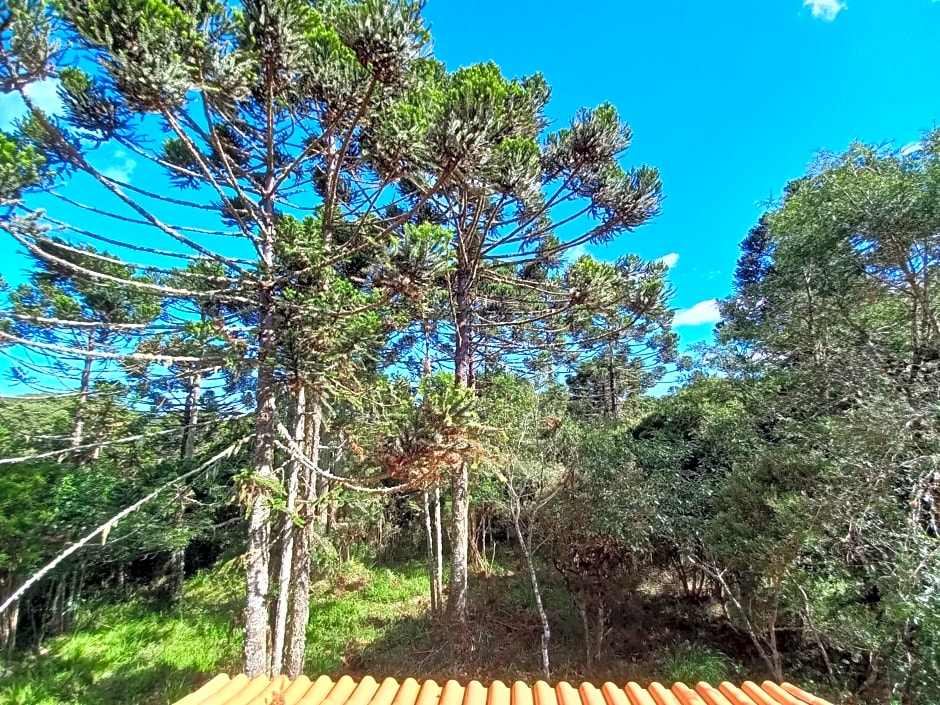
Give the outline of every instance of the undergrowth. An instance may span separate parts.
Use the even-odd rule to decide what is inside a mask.
[[[682,682],[694,684],[703,681],[716,684],[728,679],[731,673],[730,663],[726,656],[710,648],[696,644],[684,643],[670,650],[665,661],[663,668],[664,679],[667,683]]]
[[[471,616],[466,629],[444,628],[428,614],[428,582],[423,564],[407,563],[391,568],[351,561],[331,569],[313,586],[305,673],[311,676],[341,674],[445,679],[534,680],[541,677],[538,649],[540,627],[533,608],[534,599],[524,575],[505,568],[471,580]],[[83,608],[72,633],[47,640],[40,654],[21,655],[16,663],[0,664],[0,702],[4,705],[162,705],[175,702],[217,673],[240,671],[242,633],[240,623],[244,595],[242,566],[232,562],[188,580],[184,601],[171,608],[162,608],[140,597],[125,603]],[[716,681],[744,676],[744,669],[716,649],[723,637],[698,616],[678,614],[671,601],[644,595],[638,605],[619,605],[604,661],[585,671],[580,621],[562,584],[546,577],[543,598],[552,620],[552,679],[606,681]]]
[[[176,701],[218,672],[239,672],[242,636],[239,620],[244,597],[241,568],[231,563],[218,570],[201,574],[188,581],[185,598],[178,606],[163,610],[140,599],[117,605],[101,605],[82,612],[72,633],[47,640],[40,654],[23,655],[17,662],[3,664],[0,677],[0,703],[7,705],[162,705]],[[334,673],[344,669],[348,654],[381,637],[388,623],[426,610],[426,579],[419,568],[372,569],[355,562],[335,571],[314,586],[308,635],[307,674]]]

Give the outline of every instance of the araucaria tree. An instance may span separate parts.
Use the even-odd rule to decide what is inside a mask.
[[[308,248],[311,269],[336,267],[364,251],[382,250],[414,232],[405,226],[453,175],[467,169],[461,154],[441,156],[429,147],[436,105],[423,54],[427,37],[418,3],[376,1],[313,4],[296,0],[255,0],[240,4],[194,1],[44,3],[27,0],[8,3],[0,16],[3,35],[2,82],[5,91],[19,94],[28,113],[3,140],[3,230],[36,256],[108,286],[112,283],[197,302],[207,298],[226,313],[221,334],[242,344],[233,349],[253,364],[254,460],[240,490],[248,513],[247,601],[245,615],[245,670],[252,675],[270,670],[269,623],[272,496],[280,491],[275,443],[279,374],[277,319],[291,306],[277,260],[281,224],[288,218],[314,220]],[[214,275],[196,274],[190,287],[98,272],[45,246],[60,234],[77,240],[106,241],[135,273],[157,275],[184,261],[214,264]],[[146,189],[103,166],[117,149],[139,161]],[[63,107],[53,115],[34,102],[29,87],[38,81],[56,81]],[[425,184],[424,194],[405,202],[397,187],[404,179]],[[187,326],[193,316],[177,305],[176,325]],[[336,296],[335,321],[346,318],[344,297]],[[161,353],[150,357],[169,364],[187,360]],[[38,342],[17,337],[11,342],[34,347]]]
[[[509,81],[492,63],[449,72],[431,57],[420,0],[10,0],[0,10],[0,89],[23,103],[23,117],[0,136],[0,229],[39,263],[35,286],[19,289],[1,336],[13,356],[39,351],[85,361],[71,453],[83,449],[82,411],[93,391],[89,375],[109,360],[125,363],[114,375],[157,406],[182,410],[182,421],[159,433],[178,433],[180,474],[94,530],[37,573],[28,585],[160,491],[176,487],[251,442],[252,461],[236,478],[247,530],[244,667],[247,674],[303,670],[312,537],[326,483],[349,484],[321,467],[321,450],[333,401],[358,409],[370,378],[378,375],[382,350],[402,343],[396,332],[416,324],[416,301],[452,301],[451,309],[433,327],[448,336],[456,390],[428,377],[420,405],[411,409],[416,433],[390,433],[401,446],[394,472],[372,475],[409,489],[454,464],[450,616],[466,619],[469,457],[478,451],[458,425],[471,422],[470,396],[478,364],[502,350],[515,362],[543,353],[571,363],[570,352],[614,345],[621,326],[641,338],[668,322],[660,273],[627,261],[608,266],[583,257],[566,268],[564,254],[579,245],[608,243],[657,214],[661,188],[655,169],[620,167],[631,133],[610,105],[582,111],[563,129],[546,133],[549,89],[540,76]],[[252,417],[252,432],[200,458],[195,438],[205,394],[219,418]],[[447,432],[425,434],[421,418],[436,419],[440,402]],[[54,86],[59,100],[52,106],[34,99],[36,85]],[[20,599],[20,589],[0,606],[1,612]]]
[[[584,257],[560,274],[565,255],[580,245],[607,243],[643,224],[658,213],[661,198],[658,172],[646,166],[627,172],[619,165],[632,135],[610,104],[579,112],[568,127],[547,134],[544,110],[551,91],[540,75],[514,80],[505,79],[494,64],[480,64],[435,77],[441,99],[437,152],[462,165],[426,204],[427,217],[445,227],[452,235],[455,265],[446,282],[450,310],[446,328],[457,387],[472,389],[479,362],[497,350],[507,359],[525,359],[538,350],[560,352],[577,348],[575,320],[626,305],[629,288],[618,282],[611,268]],[[468,533],[470,490],[469,466],[456,468],[453,481],[452,552],[447,611],[452,620],[465,621],[467,613]]]

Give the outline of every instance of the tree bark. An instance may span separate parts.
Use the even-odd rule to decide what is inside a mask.
[[[281,554],[272,659],[272,676],[280,675],[283,663],[292,580],[292,562],[294,554],[295,529],[294,516],[296,509],[299,481],[302,465],[297,459],[290,463],[286,505],[286,516],[284,522],[284,534],[281,546]],[[305,425],[306,421],[306,397],[304,385],[300,383],[296,391],[294,440],[298,447],[303,447],[306,439]]]
[[[276,354],[275,305],[273,285],[270,280],[275,265],[273,209],[269,221],[264,224],[261,251],[261,263],[265,281],[261,287],[259,305],[256,408],[254,470],[249,507],[246,572],[246,599],[243,648],[245,673],[252,678],[268,673],[270,667],[269,632],[270,507],[268,501],[269,489],[265,485],[275,481],[276,382],[275,373]]]
[[[183,434],[180,451],[181,459],[191,459],[194,453],[196,432],[195,428],[198,422],[199,403],[202,384],[202,375],[198,373],[190,376],[183,413]]]
[[[190,377],[183,412],[183,434],[180,447],[180,458],[185,461],[192,459],[195,448],[195,428],[198,421],[199,403],[202,384],[202,375],[197,373]],[[169,569],[171,583],[170,596],[172,601],[177,602],[183,598],[185,587],[185,546],[177,546],[172,552]],[[174,528],[182,529],[184,525],[186,501],[185,495],[181,495],[174,519]]]
[[[18,605],[14,605],[14,608],[9,611],[6,615],[0,615],[0,651],[6,650],[10,653],[15,647],[16,634],[19,616]],[[8,596],[8,592],[12,591],[14,585],[12,576],[6,575],[7,576],[0,575],[0,594],[5,601]]]
[[[435,545],[431,513],[431,508],[428,489],[424,488],[422,495],[422,507],[424,516],[426,537],[426,552],[428,569],[429,585],[430,607],[432,614],[437,615],[439,607],[437,600],[436,579]]]
[[[461,462],[456,471],[453,481],[451,552],[451,568],[447,606],[447,617],[456,623],[465,623],[467,619],[468,544],[469,540],[469,469],[466,462]],[[461,388],[472,388],[472,352],[471,329],[472,305],[470,293],[470,273],[468,267],[460,267],[456,275],[456,307],[455,324],[456,334],[455,357],[455,384]]]
[[[608,354],[608,378],[610,401],[610,413],[612,419],[617,419],[619,415],[619,411],[617,402],[616,381],[614,362],[614,356],[612,347],[609,347]]]
[[[84,437],[84,430],[85,414],[90,390],[93,359],[92,355],[86,355],[80,382],[79,394],[77,398],[71,443],[73,448],[82,445]],[[86,350],[89,354],[95,350],[95,335],[97,331],[93,328],[89,330],[86,345]]]
[[[305,467],[301,474],[300,490],[303,497],[300,510],[303,527],[297,534],[294,545],[292,581],[293,585],[293,597],[290,624],[290,642],[286,656],[285,671],[289,678],[296,678],[302,675],[304,668],[307,626],[309,619],[309,601],[311,582],[311,549],[314,533],[321,529],[316,503],[318,498],[318,479],[310,469]],[[322,430],[322,409],[318,400],[313,400],[309,422],[306,429],[307,456],[313,467],[319,467]]]
[[[435,545],[435,581],[434,588],[439,615],[443,608],[443,541],[440,480],[436,480],[434,486],[434,523]]]
[[[541,595],[540,586],[535,569],[532,556],[531,537],[527,542],[521,527],[521,508],[519,498],[515,491],[511,489],[513,527],[529,574],[530,583],[534,593],[537,611],[540,621],[542,632],[540,643],[540,648],[543,676],[547,680],[551,679],[548,647],[551,635],[550,625]]]

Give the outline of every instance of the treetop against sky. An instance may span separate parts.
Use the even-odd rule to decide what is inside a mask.
[[[728,294],[739,241],[785,182],[800,175],[817,150],[841,151],[854,140],[873,142],[894,139],[898,147],[913,145],[940,113],[940,46],[935,37],[940,24],[940,3],[929,0],[853,0],[776,0],[758,3],[746,0],[704,4],[670,0],[654,3],[598,1],[577,11],[559,2],[478,0],[470,13],[465,5],[445,0],[430,0],[424,10],[432,31],[435,55],[451,68],[491,59],[510,77],[543,72],[554,91],[546,114],[561,125],[581,106],[612,102],[634,129],[629,162],[653,164],[661,171],[666,198],[661,216],[635,234],[605,247],[585,246],[582,251],[610,261],[628,252],[667,263],[675,291],[676,323],[683,347],[708,337],[718,317],[716,300]],[[156,168],[121,147],[100,151],[102,174],[120,181],[147,186]],[[31,85],[29,92],[38,105],[56,111],[59,101],[54,80]],[[24,108],[14,94],[0,95],[0,129],[9,128]],[[10,283],[20,282],[27,263],[19,254],[5,259],[0,271]],[[96,216],[81,208],[64,209],[58,201],[57,214],[68,213],[71,225],[80,227]],[[91,188],[77,176],[70,194],[77,200]]]

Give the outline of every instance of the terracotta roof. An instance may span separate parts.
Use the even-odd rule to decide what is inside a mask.
[[[251,679],[244,675],[230,676],[223,674],[211,680],[196,692],[179,701],[174,705],[832,705],[788,683],[778,685],[768,681],[759,686],[749,680],[739,687],[726,682],[716,687],[701,682],[693,688],[677,682],[671,689],[655,682],[646,689],[632,682],[622,688],[611,683],[605,683],[599,687],[586,682],[576,687],[564,681],[553,687],[541,680],[532,686],[517,681],[510,686],[496,680],[488,688],[478,681],[471,681],[465,686],[451,679],[442,686],[431,680],[420,683],[411,677],[399,682],[390,677],[380,683],[368,676],[358,682],[347,675],[335,680],[323,675],[315,681],[303,676],[293,680],[280,676],[272,680],[264,676]]]

